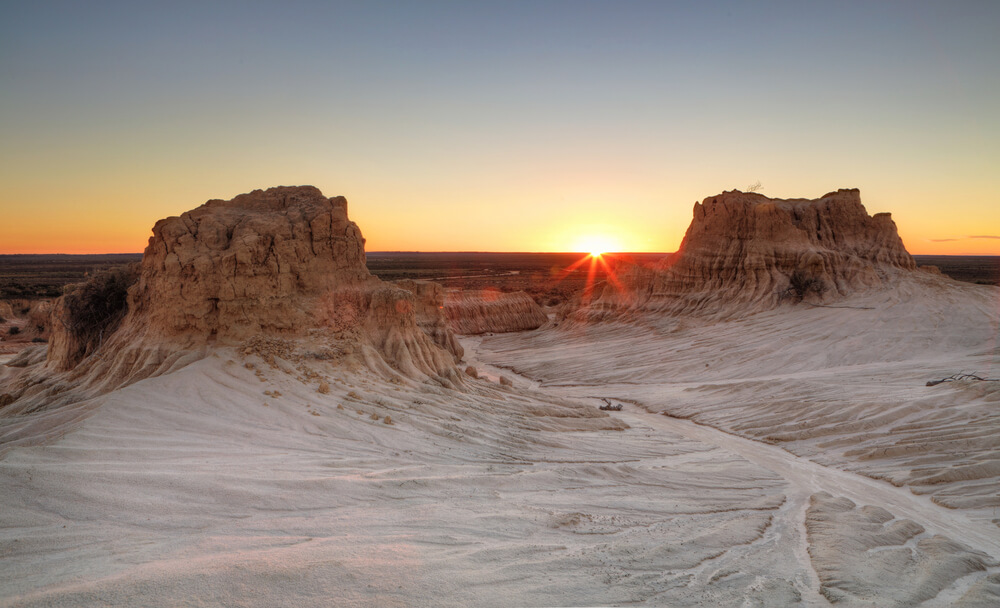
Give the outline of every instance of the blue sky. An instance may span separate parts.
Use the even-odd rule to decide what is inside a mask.
[[[761,181],[765,195],[812,198],[839,187],[859,187],[869,212],[892,211],[911,252],[1000,253],[1000,241],[965,237],[1000,234],[1000,121],[996,109],[1000,91],[1000,2],[704,2],[400,2],[4,3],[0,29],[0,203],[19,228],[0,229],[0,249],[54,251],[140,250],[155,219],[260,187],[307,182],[351,200],[351,215],[369,239],[369,249],[549,250],[569,248],[582,232],[612,232],[623,249],[669,251],[679,243],[695,200]]]

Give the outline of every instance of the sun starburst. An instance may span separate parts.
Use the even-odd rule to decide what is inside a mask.
[[[576,250],[589,253],[591,257],[598,258],[608,252],[620,250],[618,242],[612,237],[605,235],[586,235],[581,237],[575,242]]]
[[[584,235],[575,241],[576,250],[585,253],[582,257],[564,269],[555,280],[562,280],[585,265],[587,274],[581,298],[584,306],[588,306],[595,296],[599,297],[598,289],[603,282],[618,290],[622,288],[618,278],[615,269],[615,259],[616,255],[608,252],[621,250],[619,242],[613,237],[605,235]],[[599,281],[599,274],[603,275],[604,281]]]

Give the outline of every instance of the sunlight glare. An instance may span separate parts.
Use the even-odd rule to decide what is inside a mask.
[[[589,253],[593,257],[599,257],[603,254],[609,252],[620,251],[620,244],[612,237],[604,235],[588,235],[580,237],[576,242],[574,246],[576,251],[585,252]]]

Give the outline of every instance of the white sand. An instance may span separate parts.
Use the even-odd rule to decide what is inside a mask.
[[[1000,601],[1000,529],[993,523],[998,477],[982,465],[998,457],[997,391],[969,384],[925,387],[925,381],[963,370],[989,373],[996,360],[997,290],[971,288],[928,297],[915,290],[856,302],[879,310],[786,308],[717,326],[643,324],[548,330],[464,341],[468,359],[488,376],[513,376],[516,387],[504,390],[484,378],[467,395],[429,384],[394,384],[328,367],[332,392],[324,395],[279,370],[263,367],[264,383],[228,350],[169,375],[143,381],[100,399],[87,418],[48,445],[12,449],[0,461],[0,605],[507,606],[621,605],[730,606],[865,605],[990,605]],[[602,397],[629,401],[616,425],[610,418],[573,418],[574,407],[593,413]],[[777,446],[758,441],[778,433]],[[702,424],[657,414],[686,416]]]
[[[1000,379],[1000,289],[922,280],[920,275],[895,289],[844,302],[845,308],[786,307],[733,322],[707,325],[654,318],[628,325],[612,324],[487,339],[481,348],[487,361],[507,365],[542,382],[544,388],[578,396],[609,397],[630,400],[654,411],[693,420],[745,437],[771,442],[821,463],[885,479],[932,496],[935,502],[952,507],[980,509],[984,518],[1000,505],[1000,382],[958,382],[929,387],[925,384],[964,370]]]

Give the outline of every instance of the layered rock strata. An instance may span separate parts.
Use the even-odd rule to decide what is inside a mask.
[[[487,290],[449,291],[444,302],[444,314],[451,329],[458,334],[477,334],[521,331],[539,328],[548,321],[548,317],[538,304],[524,291],[505,293],[494,290]]]
[[[434,282],[408,279],[394,281],[394,284],[414,294],[416,303],[415,314],[416,323],[424,333],[431,337],[435,344],[453,355],[456,362],[461,361],[464,354],[464,349],[458,341],[444,314],[446,299],[445,289],[439,284]]]
[[[620,285],[608,286],[593,308],[600,309],[627,306],[683,313],[710,313],[737,308],[744,311],[771,308],[783,300],[825,302],[865,289],[880,286],[896,272],[916,270],[913,258],[907,253],[889,213],[868,214],[861,202],[858,189],[842,189],[815,200],[799,199],[772,199],[756,193],[726,192],[695,204],[693,218],[678,251],[650,268],[623,264],[616,268]]]

